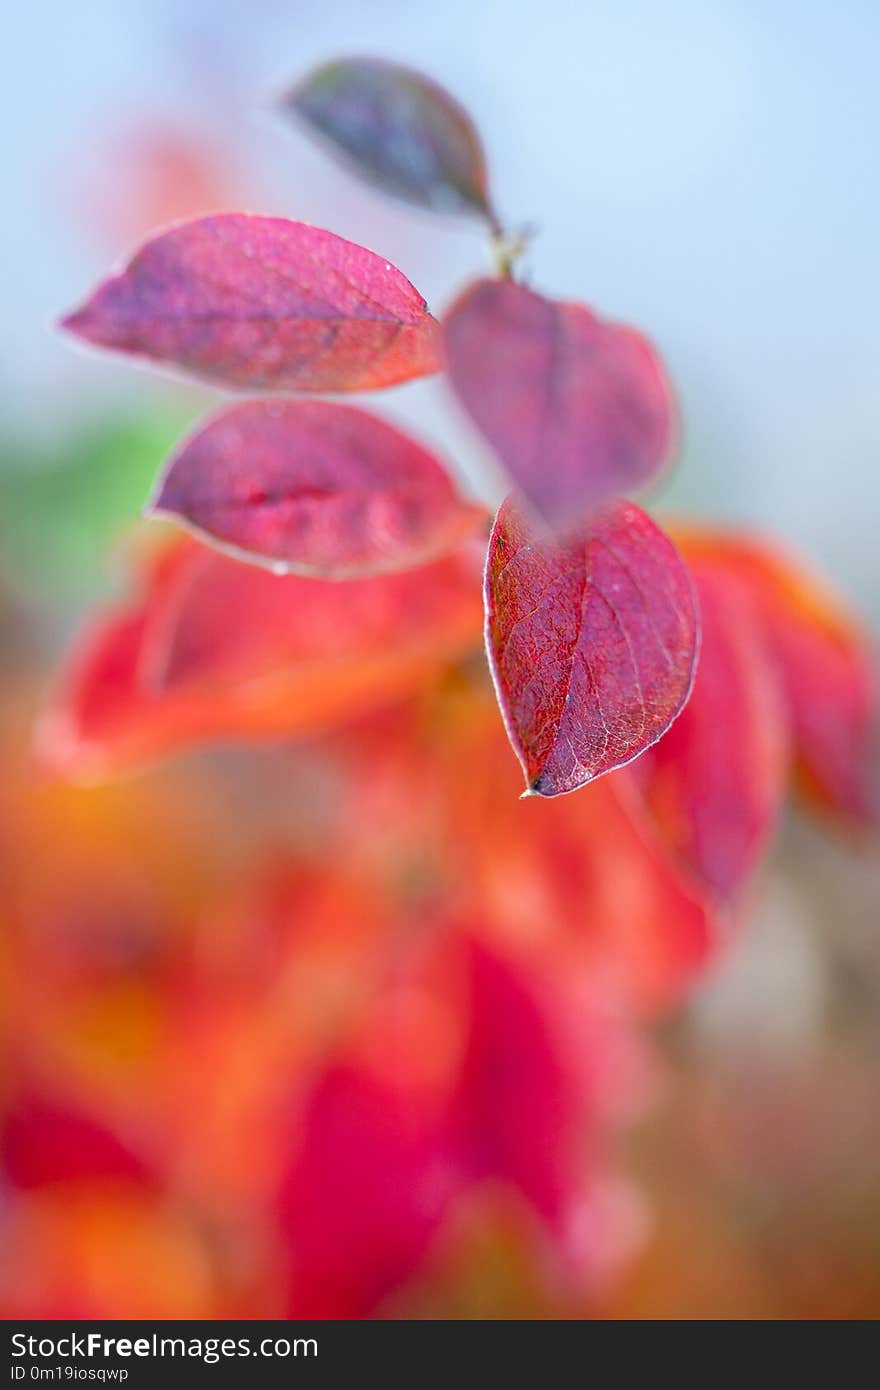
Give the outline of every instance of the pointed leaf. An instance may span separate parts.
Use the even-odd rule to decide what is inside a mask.
[[[690,578],[672,543],[638,507],[616,502],[565,544],[542,541],[508,499],[501,507],[490,539],[485,585],[488,655],[505,723],[531,792],[550,797],[575,790],[598,776],[631,761],[664,733],[689,697],[696,659],[698,622]]]
[[[822,582],[779,547],[754,538],[677,526],[675,532],[688,558],[710,566],[739,582],[752,598],[781,679],[802,789],[814,800],[854,820],[866,822],[877,818],[878,807],[875,735],[877,724],[877,666],[873,645],[856,620]]]
[[[285,219],[227,213],[182,223],[146,242],[123,271],[102,283],[83,307],[63,319],[63,327],[94,344],[168,364],[227,386],[297,391],[345,391],[385,387],[438,369],[437,327],[420,295],[398,270],[371,252],[329,232]]]
[[[491,219],[484,154],[476,130],[466,113],[448,93],[421,74],[395,63],[374,59],[345,59],[326,63],[307,75],[283,100],[282,108],[296,115],[357,173],[384,192],[433,211],[478,213]]]
[[[642,487],[654,479],[671,453],[675,429],[673,397],[661,364],[651,345],[636,330],[604,321],[582,305],[550,301],[524,286],[505,280],[480,280],[454,303],[444,323],[448,373],[459,399],[495,451],[511,483],[517,486],[533,511],[557,531],[573,526],[597,505]]]
[[[785,797],[789,768],[789,739],[787,715],[777,670],[751,597],[709,560],[690,564],[701,613],[701,649],[693,692],[684,710],[663,739],[632,769],[661,834],[685,868],[721,902],[733,898],[757,865],[777,825]]]
[[[178,517],[200,533],[236,550],[292,572],[328,578],[345,578],[413,567],[451,548],[477,526],[483,512],[461,500],[441,463],[419,444],[379,418],[357,408],[311,400],[277,402],[254,400],[230,407],[215,415],[179,448],[160,483],[150,510]]]

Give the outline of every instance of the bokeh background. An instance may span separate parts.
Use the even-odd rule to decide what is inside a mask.
[[[149,1052],[149,995],[132,962],[169,923],[200,915],[216,840],[242,863],[296,822],[290,789],[271,758],[237,749],[189,758],[111,789],[47,791],[27,765],[29,728],[78,618],[95,599],[120,589],[118,557],[168,446],[213,397],[63,342],[52,322],[157,222],[232,205],[318,223],[386,253],[439,308],[462,280],[487,266],[487,249],[471,226],[436,224],[363,190],[273,112],[274,95],[317,60],[347,51],[393,57],[427,70],[468,105],[484,136],[506,221],[535,228],[526,264],[534,283],[645,327],[661,348],[680,392],[685,430],[679,466],[657,499],[667,509],[758,525],[809,555],[867,621],[880,618],[875,529],[880,511],[879,196],[873,172],[879,115],[880,12],[866,0],[837,5],[677,0],[585,5],[449,0],[442,6],[336,0],[87,0],[20,7],[9,34],[3,87],[5,308],[0,325],[0,621],[6,761],[2,883],[27,926],[36,993],[67,1000],[71,1017],[42,1060],[49,1071],[78,1052],[110,1073],[128,1048]],[[793,813],[751,896],[749,920],[687,1005],[660,1028],[634,1117],[617,1138],[625,1253],[577,1316],[865,1317],[880,1314],[880,880],[875,844],[823,833]],[[112,1206],[26,1208],[13,1191],[0,1192],[0,1218],[24,1292],[14,1311],[65,1310],[62,1266],[78,1268],[99,1312],[215,1315],[231,1307],[203,1292],[210,1279],[171,1215]],[[487,462],[435,381],[389,393],[388,408],[442,446],[476,494],[495,500]],[[427,1315],[521,1316],[549,1310],[495,1253],[452,1293],[424,1295]],[[96,1004],[79,977],[78,952],[112,973],[124,957],[127,986]],[[8,1088],[21,1062],[13,1028],[0,1075]],[[121,1292],[111,1295],[110,1252],[123,1250]],[[169,1283],[191,1290],[176,1306]]]

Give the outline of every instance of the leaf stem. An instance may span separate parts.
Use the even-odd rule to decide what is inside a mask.
[[[531,236],[531,230],[526,228],[513,232],[507,232],[494,212],[490,212],[490,245],[497,275],[502,279],[514,280],[517,265],[527,249]]]

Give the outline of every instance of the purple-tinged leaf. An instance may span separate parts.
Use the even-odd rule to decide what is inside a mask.
[[[552,301],[510,280],[481,280],[463,293],[444,321],[448,372],[460,401],[494,449],[511,483],[518,488],[531,509],[557,533],[575,527],[594,507],[652,482],[671,452],[675,430],[673,398],[661,364],[651,345],[636,330],[604,321],[582,305]]]
[[[327,578],[349,578],[417,566],[454,547],[479,524],[483,511],[461,500],[441,463],[423,447],[378,417],[355,407],[312,400],[252,400],[227,408],[213,417],[178,449],[160,484],[150,510],[177,517],[208,538],[284,570]]]
[[[379,256],[327,231],[284,219],[227,213],[182,223],[146,242],[123,271],[101,284],[84,306],[62,320],[63,327],[94,344],[176,367],[230,387],[295,391],[350,391],[384,387],[438,370],[438,328],[421,296],[399,271]]]
[[[615,502],[564,543],[550,543],[535,533],[509,499],[501,506],[490,538],[485,585],[487,652],[510,741],[524,769],[528,792],[550,797],[575,790],[606,772],[625,765],[658,740],[687,702],[693,680],[698,642],[698,617],[689,576],[674,546],[645,513],[630,503]]]
[[[468,115],[446,91],[419,73],[395,63],[374,59],[343,59],[324,64],[307,75],[284,97],[281,108],[294,114],[354,171],[387,194],[438,212],[477,213],[494,222],[489,202],[485,159],[479,137]]]

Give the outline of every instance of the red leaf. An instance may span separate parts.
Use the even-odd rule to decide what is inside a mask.
[[[258,567],[242,565],[188,539],[168,548],[147,582],[147,593],[140,603],[98,622],[75,650],[61,688],[39,727],[41,755],[57,772],[97,777],[181,745],[217,738],[294,734],[327,727],[386,703],[433,680],[478,641],[480,614],[476,554],[466,547],[414,571],[340,583],[292,576],[277,577]]]
[[[363,1071],[340,1065],[328,1070],[317,1084],[302,1118],[302,1142],[280,1195],[278,1225],[292,1253],[289,1316],[363,1318],[416,1269],[448,1203],[453,1176],[445,1171],[437,1126],[412,1113],[408,1091],[380,1084]]]
[[[876,661],[871,642],[833,594],[780,548],[741,536],[676,527],[686,554],[738,581],[751,596],[781,678],[802,786],[812,798],[856,820],[870,821],[877,816],[874,745],[877,711]]]
[[[389,61],[373,59],[344,59],[326,63],[307,75],[285,98],[282,107],[297,116],[354,170],[382,191],[431,210],[443,212],[475,212],[491,219],[484,154],[476,131],[466,113],[447,92],[419,73]]]
[[[380,419],[360,409],[327,402],[305,401],[250,401],[222,410],[179,448],[161,482],[151,510],[177,516],[205,535],[248,555],[280,563],[285,570],[329,578],[358,576],[416,566],[451,548],[475,527],[483,513],[460,499],[440,462],[413,440]]]
[[[786,791],[789,763],[789,744],[786,712],[776,668],[751,597],[710,561],[695,560],[692,569],[701,611],[701,648],[692,697],[668,733],[633,769],[662,833],[687,868],[721,901],[732,898],[757,864],[776,827]]]
[[[576,523],[594,506],[644,485],[654,478],[669,455],[674,435],[674,402],[661,363],[649,343],[635,330],[603,321],[582,305],[554,302],[510,281],[480,280],[455,302],[444,323],[449,376],[460,400],[496,452],[508,476],[537,514],[556,529]]]
[[[490,538],[485,587],[488,657],[510,740],[524,769],[528,791],[549,797],[576,790],[603,773],[628,763],[664,733],[689,697],[696,657],[698,621],[690,579],[673,545],[644,513],[631,504],[615,503],[570,541],[553,545],[536,536],[508,500],[501,507]]]
[[[398,270],[377,255],[329,232],[285,219],[226,213],[182,223],[146,242],[123,271],[101,284],[84,306],[63,320],[63,326],[91,343],[180,367],[193,374],[233,387],[314,391],[345,391],[384,387],[438,370],[438,330],[420,295]]]
[[[521,1196],[554,1238],[559,1258],[593,1173],[591,1148],[594,1095],[582,1082],[583,1061],[559,1022],[559,1000],[534,984],[522,967],[460,931],[438,936],[421,963],[398,961],[371,1000],[356,1042],[331,1060],[296,1115],[288,1163],[278,1192],[278,1224],[292,1262],[288,1314],[297,1317],[362,1317],[372,1315],[387,1296],[425,1265],[430,1242],[449,1213],[463,1197],[473,1197],[490,1184]]]
[[[559,1034],[560,992],[539,994],[531,980],[493,951],[475,943],[471,951],[471,1025],[454,1112],[453,1132],[459,1159],[472,1181],[495,1179],[516,1185],[551,1228],[562,1226],[586,1165],[589,1095],[584,1095],[571,1059],[564,1056]]]
[[[8,1182],[24,1190],[62,1182],[99,1181],[105,1184],[115,1181],[149,1184],[154,1178],[146,1164],[111,1130],[100,1121],[63,1100],[55,1101],[39,1091],[27,1090],[14,1098],[0,1123],[0,1165]]]

